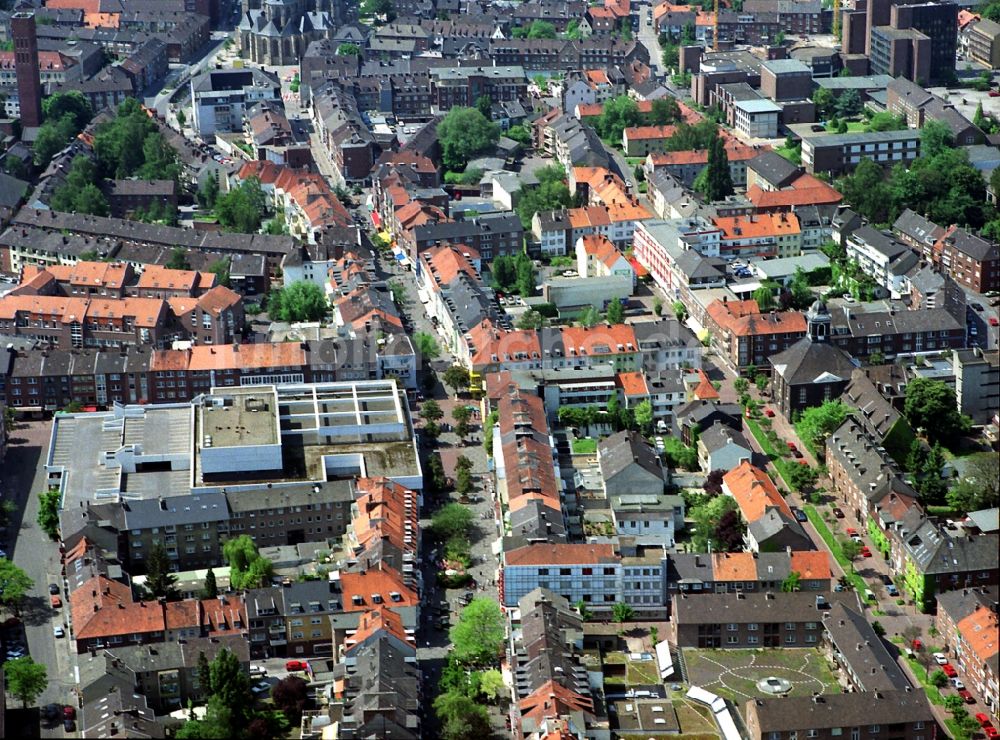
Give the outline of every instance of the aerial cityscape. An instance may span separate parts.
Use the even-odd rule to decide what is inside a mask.
[[[0,737],[296,740],[998,740],[1000,720],[1000,0],[0,0]]]

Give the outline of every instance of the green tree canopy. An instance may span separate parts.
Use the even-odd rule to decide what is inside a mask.
[[[440,348],[434,336],[426,332],[418,332],[413,335],[413,341],[416,349],[420,356],[427,360],[431,360],[441,355]]]
[[[24,599],[35,583],[22,569],[6,558],[0,558],[0,602],[3,606],[13,608],[16,612]]]
[[[721,137],[716,136],[712,141],[708,149],[708,161],[706,166],[698,176],[693,185],[694,189],[702,194],[710,202],[721,200],[734,193],[732,179],[727,154]]]
[[[480,597],[474,599],[460,613],[457,623],[451,627],[449,635],[453,646],[453,653],[458,661],[468,664],[493,664],[499,657],[505,636],[505,620],[498,604],[492,599]]]
[[[616,143],[622,141],[622,133],[625,128],[639,125],[642,121],[636,101],[626,95],[620,95],[604,103],[601,115],[595,123],[595,128],[603,139]]]
[[[539,182],[537,186],[526,186],[521,188],[515,209],[525,229],[531,228],[532,218],[536,212],[568,207],[572,205],[573,199],[565,182],[566,174],[562,166],[558,165],[549,165],[536,171],[535,175]]]
[[[631,620],[634,616],[634,610],[629,604],[621,602],[615,602],[612,607],[612,616],[615,622],[622,623]]]
[[[466,367],[456,364],[451,366],[442,374],[442,382],[446,385],[451,387],[457,393],[469,388],[470,384],[470,376],[469,371]]]
[[[338,46],[337,53],[338,55],[347,56],[357,56],[361,54],[361,49],[357,44],[349,43],[342,43]]]
[[[88,99],[84,97],[82,93],[76,90],[61,92],[43,98],[42,103],[43,121],[57,121],[68,115],[72,117],[74,127],[78,131],[82,130],[89,123],[93,116],[92,107]]]
[[[528,28],[526,37],[529,39],[553,39],[557,38],[557,33],[554,25],[550,22],[539,20],[535,20]]]
[[[271,561],[261,556],[254,541],[247,535],[240,536],[226,541],[223,546],[223,555],[226,561],[230,566],[230,584],[232,588],[239,590],[258,587],[269,581],[273,573],[273,566]]]
[[[177,577],[170,571],[170,562],[165,548],[160,544],[156,544],[152,548],[146,561],[146,568],[147,572],[145,585],[154,598],[162,597],[171,600],[178,598],[179,594],[176,583]]]
[[[319,321],[327,315],[328,307],[326,297],[318,285],[310,281],[303,280],[294,282],[271,293],[268,302],[268,313],[272,319],[286,322]]]
[[[61,495],[58,489],[50,489],[50,490],[39,493],[39,508],[37,516],[37,521],[41,529],[53,540],[57,540],[59,535],[59,514],[61,503]]]
[[[442,724],[442,740],[474,740],[491,736],[492,730],[487,708],[460,691],[448,691],[441,694],[434,700],[433,707]]]
[[[971,424],[970,420],[961,414],[957,407],[955,393],[943,382],[920,377],[916,377],[907,384],[904,408],[904,415],[914,429],[922,429],[930,441],[938,441],[944,444],[955,444],[960,436],[967,432]]]
[[[649,116],[649,120],[652,125],[668,125],[676,123],[681,120],[681,111],[678,103],[674,98],[669,96],[653,100],[651,104],[651,111]]]
[[[437,137],[442,150],[442,159],[446,168],[453,171],[463,171],[470,158],[489,150],[496,144],[500,133],[499,127],[487,119],[477,108],[455,107],[450,109],[437,126]]]
[[[226,193],[217,197],[214,210],[220,224],[227,229],[240,233],[255,233],[259,230],[267,212],[266,198],[261,187],[260,180],[254,176],[243,181],[239,187],[231,189]]]
[[[46,689],[48,685],[47,672],[45,665],[36,662],[29,656],[25,656],[6,661],[3,665],[7,691],[20,700],[25,708],[34,702]]]
[[[968,458],[964,474],[947,493],[947,501],[949,505],[962,511],[967,512],[996,507],[1000,504],[1000,461],[994,452],[975,453]]]
[[[838,400],[830,400],[824,402],[819,406],[807,408],[802,412],[796,427],[800,437],[815,449],[821,449],[825,443],[825,438],[834,432],[846,419],[850,410],[845,404]]]
[[[773,293],[771,288],[765,285],[763,285],[752,292],[752,297],[756,302],[760,311],[765,312],[769,311],[776,306]]]
[[[457,503],[449,503],[439,509],[432,517],[432,531],[436,537],[442,541],[446,541],[457,536],[468,536],[473,525],[473,516],[471,510],[467,507]]]

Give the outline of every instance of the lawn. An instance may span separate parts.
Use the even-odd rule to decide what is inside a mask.
[[[922,685],[931,703],[940,706],[944,704],[944,700],[938,688],[932,685],[928,679],[928,674],[924,667],[916,660],[906,657],[905,659],[914,675]],[[925,650],[932,652],[931,646],[926,646]],[[936,665],[932,667],[936,669]]]
[[[781,477],[783,483],[790,489],[787,472],[789,463],[783,459],[778,450],[771,444],[763,430],[757,421],[751,418],[745,418],[744,423],[750,428],[753,435],[763,451],[768,457]]]
[[[575,438],[572,442],[571,446],[573,454],[592,454],[596,452],[597,448],[597,441],[589,436],[585,438]]]
[[[776,153],[790,161],[794,164],[801,164],[801,151],[800,147],[792,147],[782,146],[775,149]]]
[[[773,676],[786,679],[791,683],[790,696],[811,696],[814,692],[825,693],[839,692],[840,688],[835,676],[819,650],[808,648],[783,648],[762,650],[710,650],[684,649],[684,655],[690,682],[728,699],[739,705],[752,698],[769,696],[757,689],[756,684],[761,679]]]
[[[846,572],[848,580],[859,594],[863,594],[867,586],[863,578],[854,572],[852,565],[844,555],[838,541],[825,522],[813,506],[809,505],[802,507],[810,522],[820,535],[837,561]]]

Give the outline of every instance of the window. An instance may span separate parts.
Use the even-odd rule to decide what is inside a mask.
[[[758,629],[758,624],[756,623],[749,623],[746,628],[750,631],[757,631]]]
[[[880,731],[880,726],[877,724],[875,724],[870,727],[870,734],[878,734]]]
[[[785,639],[785,643],[790,644],[794,644],[796,641],[796,635],[794,634],[786,634]]]

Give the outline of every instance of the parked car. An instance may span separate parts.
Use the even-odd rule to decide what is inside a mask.
[[[967,689],[963,689],[958,691],[959,696],[961,697],[966,704],[971,704],[975,703],[975,699],[971,693]]]
[[[50,595],[58,595],[60,592],[60,587],[56,584],[50,584],[48,585]]]
[[[869,547],[866,545],[861,548],[860,554],[863,558],[867,558],[872,557],[872,554]]]
[[[994,317],[990,316],[988,322],[990,326],[995,327],[1000,326],[1000,319],[999,321],[997,317]]]
[[[892,581],[890,577],[886,574],[880,574],[879,578],[884,585],[891,585]]]
[[[957,671],[953,666],[948,663],[941,666],[941,670],[950,678],[957,677]]]
[[[832,512],[836,518],[841,519],[843,519],[845,516],[844,512],[839,508],[833,508]]]
[[[856,530],[852,527],[848,527],[846,528],[846,532],[849,536],[853,537],[858,535],[857,530]]]
[[[982,728],[984,733],[989,740],[996,740],[996,738],[1000,737],[1000,732],[995,728],[991,725],[987,725]]]
[[[271,688],[271,684],[266,681],[260,681],[254,685],[251,689],[252,693],[256,695],[263,695],[269,692]]]
[[[72,706],[67,705],[63,707],[62,712],[64,719],[75,719],[76,715],[76,709]]]
[[[892,597],[899,597],[899,592],[896,586],[892,584],[887,586],[887,593]]]
[[[988,724],[991,724],[991,720],[987,714],[980,712],[975,714],[975,718],[982,728]]]
[[[922,651],[923,648],[922,641],[918,639],[914,639],[911,644],[913,649],[916,651]]]
[[[65,632],[64,628],[60,625],[56,625],[53,630],[54,637],[61,638],[65,637]]]
[[[942,652],[936,652],[932,654],[936,664],[942,666],[948,664],[948,659]]]
[[[798,448],[797,447],[794,442],[790,441],[786,441],[786,444],[789,451],[794,451]]]
[[[793,508],[792,510],[795,517],[797,521],[802,522],[807,522],[808,518],[805,513],[801,510],[797,508]]]
[[[950,682],[953,688],[960,690],[965,689],[965,685],[960,679],[956,678],[952,678]]]
[[[766,408],[765,407],[764,412],[767,417],[772,418],[775,416],[775,412],[770,408]]]
[[[75,732],[75,724],[74,720],[70,719],[65,719],[63,723],[64,731],[67,732]]]
[[[62,607],[62,603],[60,597],[56,595],[52,595],[50,598],[50,604],[53,609],[58,609]]]
[[[298,660],[288,660],[285,665],[286,671],[292,672],[299,671],[307,671],[309,667],[308,663],[306,661]]]

